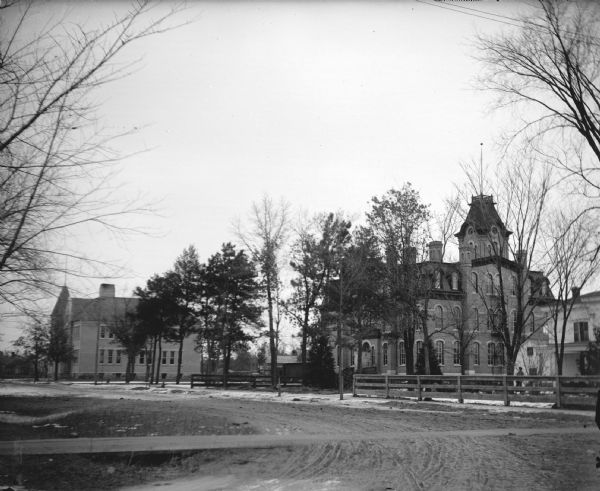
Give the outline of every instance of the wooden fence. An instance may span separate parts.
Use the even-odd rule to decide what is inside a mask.
[[[594,408],[600,385],[600,376],[584,377],[512,376],[502,375],[489,376],[455,375],[430,376],[420,375],[374,375],[356,374],[353,381],[353,396],[378,396],[388,398],[406,397],[421,400],[425,398],[438,398],[455,399],[459,402],[466,400],[501,400],[509,406],[511,401],[552,403],[557,407],[579,407]]]
[[[227,378],[227,386],[246,387],[252,388],[261,387],[272,387],[270,375],[250,375],[230,374]],[[190,378],[190,384],[191,388],[202,385],[205,386],[224,386],[223,374],[192,374]],[[296,377],[280,377],[280,383],[284,386],[301,384],[303,379]]]

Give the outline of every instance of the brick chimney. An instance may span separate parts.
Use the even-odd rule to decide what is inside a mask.
[[[102,298],[114,298],[115,296],[115,286],[114,284],[110,284],[102,283],[100,286],[99,293],[99,297]]]
[[[428,244],[429,257],[429,261],[434,262],[442,262],[442,252],[443,246],[442,242],[438,241],[433,241]]]

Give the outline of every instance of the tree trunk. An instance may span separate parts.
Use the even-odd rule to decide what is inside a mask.
[[[182,356],[184,338],[180,337],[179,343],[178,356],[177,372],[176,379],[176,384],[180,383],[181,376]]]
[[[271,383],[274,388],[277,384],[277,357],[276,334],[274,330],[273,319],[273,304],[271,288],[271,281],[268,277],[266,286],[267,294],[268,315],[269,331],[269,340],[271,359],[270,365],[271,377]]]
[[[406,362],[406,371],[407,375],[413,375],[415,372],[414,344],[414,333],[411,328],[405,329],[403,337],[405,342]]]
[[[58,376],[59,366],[59,362],[57,359],[54,363],[54,380],[57,381],[58,381],[59,377]]]
[[[150,385],[154,384],[155,380],[154,381],[156,362],[156,356],[157,340],[158,336],[154,335],[152,342],[152,349],[151,368]]]
[[[309,323],[309,317],[310,313],[309,308],[305,308],[304,313],[304,318],[302,328],[302,333],[301,356],[302,354],[301,360],[304,365],[307,361],[307,338]]]
[[[162,356],[162,336],[158,335],[158,357],[156,363],[156,384],[158,384],[160,380],[160,372]]]
[[[38,382],[39,380],[39,366],[38,368],[39,361],[39,357],[37,354],[34,358],[34,382]]]

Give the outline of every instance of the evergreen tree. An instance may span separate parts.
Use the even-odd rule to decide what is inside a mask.
[[[328,337],[324,335],[320,335],[313,339],[310,347],[309,358],[308,384],[314,386],[325,388],[330,388],[334,386],[335,377],[334,368],[334,361],[332,351],[328,341]]]

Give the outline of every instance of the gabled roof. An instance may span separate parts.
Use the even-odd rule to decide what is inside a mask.
[[[71,299],[71,312],[70,321],[109,321],[115,318],[121,318],[127,313],[135,313],[139,299],[134,297],[100,297],[93,299],[89,299],[75,298]]]
[[[507,230],[495,207],[493,196],[483,195],[473,196],[467,216],[458,233],[454,234],[458,239],[463,238],[466,234],[468,227],[473,227],[478,234],[483,235],[488,234],[495,225],[506,238],[513,232]]]

